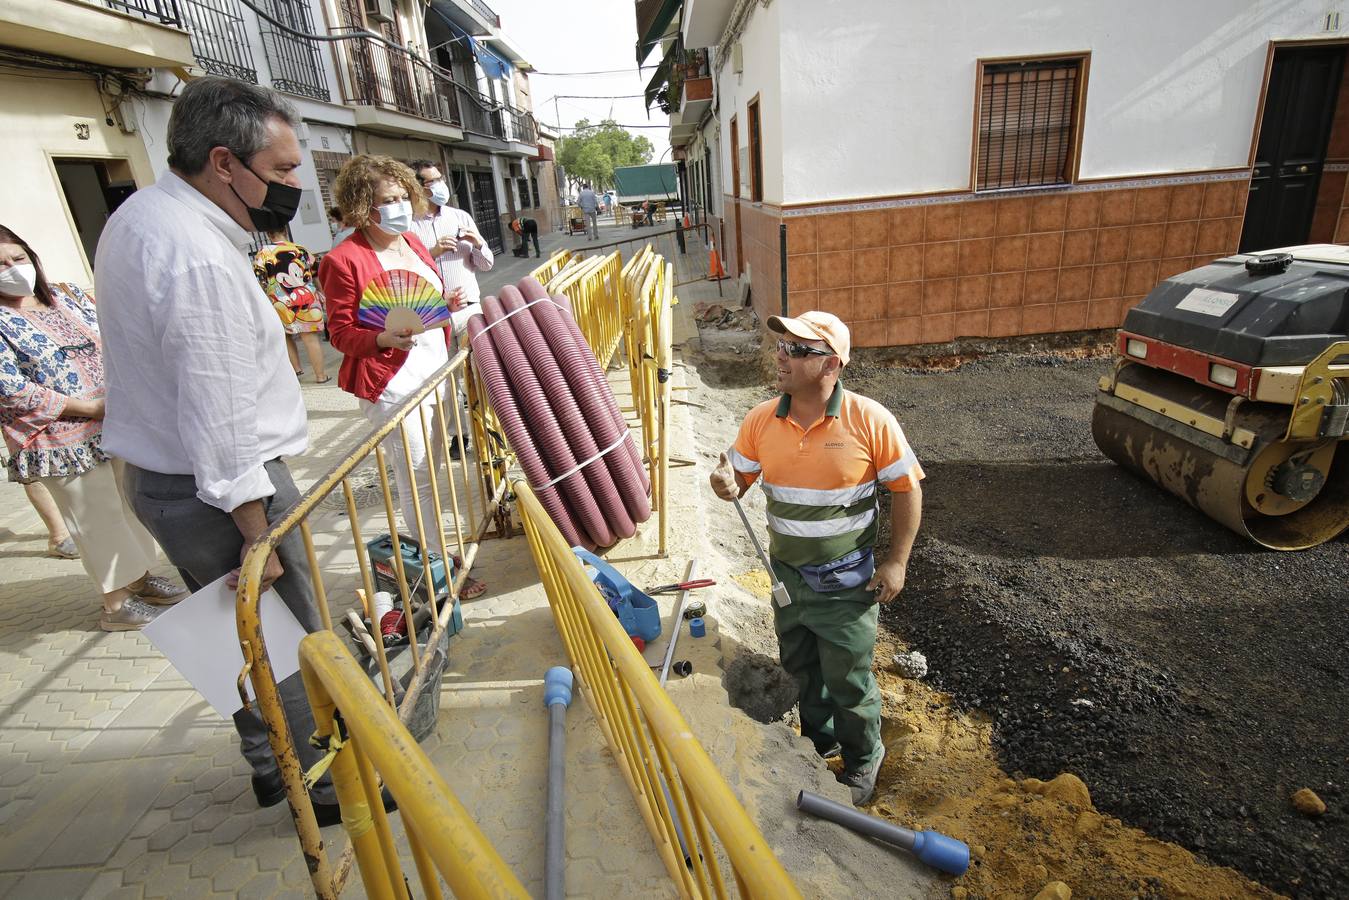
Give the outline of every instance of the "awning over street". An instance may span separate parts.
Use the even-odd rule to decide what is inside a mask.
[[[667,82],[678,42],[674,42],[671,47],[657,67],[654,74],[644,90],[645,106],[649,110],[655,102],[658,94]]]
[[[682,0],[638,0],[636,7],[636,16],[638,36],[636,55],[639,66],[650,51],[666,32],[682,4]]]

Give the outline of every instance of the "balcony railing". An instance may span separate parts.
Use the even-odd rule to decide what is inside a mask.
[[[457,85],[464,130],[496,139],[531,144],[537,143],[537,124],[532,114],[500,102],[475,90]]]
[[[459,96],[463,130],[490,137],[504,139],[505,131],[501,106],[489,97],[469,88],[457,84],[456,89]]]
[[[178,0],[104,0],[105,6],[110,9],[169,26],[181,27],[183,23]]]
[[[351,39],[335,42],[339,63],[338,68],[344,101],[348,104],[383,108],[446,124],[460,125],[460,109],[455,84],[449,72],[423,60],[408,51],[385,44],[359,29],[333,28],[329,33],[354,35]]]
[[[324,73],[318,44],[281,31],[264,19],[258,23],[271,76],[272,87],[281,91],[323,101],[330,100],[330,92]],[[295,32],[315,33],[308,0],[263,0],[270,14]]]
[[[532,114],[507,106],[505,118],[507,129],[506,138],[510,141],[527,144],[537,144],[537,128],[535,120]]]
[[[241,7],[236,0],[175,0],[185,12],[187,28],[190,34],[192,51],[200,66],[211,74],[257,83],[257,77]],[[134,4],[148,5],[154,0],[129,0]]]

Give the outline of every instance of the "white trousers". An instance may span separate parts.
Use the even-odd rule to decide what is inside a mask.
[[[439,551],[439,532],[436,528],[432,486],[428,472],[433,465],[444,497],[443,481],[451,475],[444,464],[444,453],[435,393],[445,394],[444,384],[439,391],[431,394],[405,418],[403,430],[396,429],[381,442],[386,460],[393,467],[404,526],[401,533],[415,538],[430,550]],[[361,399],[361,410],[372,423],[382,422],[401,401],[372,403]],[[422,539],[422,531],[417,528],[417,512],[419,508],[429,544]],[[453,437],[453,411],[446,406],[448,433]],[[425,416],[430,443],[428,449],[420,418]],[[410,475],[407,464],[409,456],[413,469]],[[411,483],[415,474],[416,488]],[[406,457],[404,452],[406,434]]]
[[[119,459],[105,462],[78,476],[38,478],[48,488],[80,553],[82,565],[102,593],[106,594],[128,586],[158,564],[158,547],[127,503],[121,488],[123,464]]]

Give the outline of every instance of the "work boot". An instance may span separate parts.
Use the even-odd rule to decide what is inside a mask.
[[[874,794],[877,779],[885,754],[885,747],[881,742],[875,761],[865,769],[845,774],[842,781],[850,787],[853,806],[862,806],[871,801]]]
[[[153,608],[135,599],[127,599],[117,611],[111,612],[105,609],[100,619],[100,626],[103,631],[113,632],[139,630],[154,620],[157,614]]]
[[[251,775],[251,785],[259,807],[268,808],[282,802],[285,798],[285,786],[279,769],[263,775],[255,774]]]
[[[842,746],[836,741],[830,745],[822,749],[818,746],[815,748],[818,755],[825,760],[829,760],[837,758],[842,755]]]
[[[461,437],[457,435],[450,438],[449,447],[449,458],[458,461],[461,457],[462,453],[465,448],[461,447]]]

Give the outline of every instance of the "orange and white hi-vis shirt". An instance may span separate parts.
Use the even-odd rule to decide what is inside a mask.
[[[789,417],[790,395],[758,404],[746,417],[728,456],[735,470],[751,483],[762,474],[770,536],[770,555],[791,566],[818,565],[835,560],[855,550],[874,546],[878,532],[877,485],[882,484],[895,493],[911,491],[924,474],[895,417],[878,402],[843,389],[839,382],[829,400],[823,417],[806,430]]]

